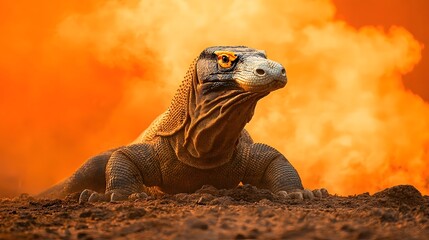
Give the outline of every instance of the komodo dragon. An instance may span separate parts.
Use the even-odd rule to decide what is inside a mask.
[[[298,173],[285,157],[275,149],[262,143],[254,143],[248,132],[243,128],[251,120],[257,102],[271,92],[284,87],[287,83],[286,72],[282,65],[266,58],[266,52],[242,46],[230,47],[219,46],[205,49],[192,64],[166,112],[162,114],[130,145],[107,151],[89,159],[69,178],[41,193],[38,197],[51,198],[59,198],[75,192],[81,192],[80,201],[116,201],[134,197],[145,197],[149,187],[156,187],[165,193],[193,192],[205,185],[212,185],[218,188],[232,188],[237,186],[240,182],[253,185],[259,188],[265,188],[284,196],[291,192],[298,193],[305,198],[327,195],[326,190],[304,190]]]

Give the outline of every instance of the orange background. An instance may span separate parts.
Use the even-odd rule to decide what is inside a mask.
[[[428,106],[423,100],[429,101],[429,88],[427,83],[428,53],[429,34],[427,30],[429,2],[423,0],[335,1],[315,1],[301,5],[306,1],[275,2],[261,10],[262,5],[241,3],[227,9],[229,1],[219,3],[222,7],[201,4],[177,6],[146,5],[138,1],[97,1],[45,1],[1,1],[0,6],[0,105],[1,112],[0,133],[0,196],[12,196],[22,192],[36,193],[69,175],[88,157],[98,152],[130,142],[165,108],[192,58],[205,46],[221,44],[244,44],[268,50],[268,56],[283,63],[289,72],[290,83],[284,93],[275,93],[258,108],[250,130],[262,142],[268,142],[284,151],[297,168],[308,188],[325,187],[338,194],[349,194],[367,191],[373,192],[391,185],[405,183],[413,184],[425,193],[429,193],[428,161],[429,143]],[[394,106],[395,111],[377,111],[381,119],[389,119],[381,132],[374,130],[377,135],[359,135],[362,131],[348,132],[346,138],[335,123],[352,105],[322,117],[331,120],[322,131],[315,129],[291,133],[311,119],[315,119],[315,113],[292,115],[301,109],[310,109],[317,100],[303,93],[308,89],[321,88],[322,100],[330,98],[338,87],[326,84],[331,75],[319,75],[333,63],[341,65],[345,61],[328,57],[344,54],[334,51],[325,55],[326,48],[310,50],[311,43],[302,50],[297,43],[307,41],[305,36],[329,30],[329,26],[344,34],[331,48],[348,41],[347,37],[388,47],[382,49],[387,52],[398,44],[405,47],[394,58],[405,59],[403,64],[390,63],[383,74],[371,77],[382,84],[367,91],[376,101],[386,99],[386,106]],[[346,153],[355,151],[356,158],[347,162],[336,155],[337,145],[328,146],[322,145],[336,139],[349,147],[342,150]],[[272,121],[277,128],[285,122],[284,135],[271,136],[260,130]],[[363,93],[348,87],[351,92],[327,104],[324,109],[336,108],[336,103],[349,101],[346,96]],[[325,151],[304,157],[296,146],[307,144],[307,150],[317,148]],[[368,139],[377,138],[377,149],[372,150],[371,143],[355,139]],[[394,133],[398,128],[413,129],[404,132]],[[321,76],[321,81],[304,83],[304,78],[314,81]],[[294,112],[280,111],[293,106]],[[290,142],[290,147],[282,147],[283,142]],[[136,29],[147,29],[136,34]],[[277,132],[274,127],[266,132]],[[391,25],[403,26],[399,30]],[[378,149],[383,153],[376,157]],[[277,25],[280,31],[273,32]],[[398,142],[389,142],[398,137]],[[330,46],[329,40],[323,44]]]
[[[422,0],[412,0],[408,1],[394,0],[371,1],[349,0],[344,1],[340,0],[333,0],[337,9],[337,18],[344,20],[353,26],[358,28],[367,25],[373,25],[387,28],[393,25],[402,26],[412,33],[416,39],[426,46],[422,51],[422,58],[419,64],[417,64],[413,71],[405,75],[403,79],[404,85],[409,89],[420,96],[427,101],[429,101],[429,89],[428,85],[427,74],[429,67],[429,50],[426,48],[429,43],[429,33],[424,26],[429,22],[429,15],[425,13],[429,6],[429,2]]]

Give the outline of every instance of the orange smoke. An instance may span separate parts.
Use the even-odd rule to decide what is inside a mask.
[[[417,96],[403,89],[401,76],[410,71],[420,59],[421,45],[403,28],[393,27],[386,31],[380,28],[368,27],[356,29],[334,18],[335,8],[330,1],[299,0],[279,1],[268,5],[263,1],[218,1],[214,2],[190,1],[186,2],[134,1],[90,1],[86,7],[70,4],[49,5],[50,9],[44,8],[39,2],[25,5],[30,9],[38,9],[45,14],[22,11],[20,6],[1,6],[1,33],[0,46],[3,56],[0,60],[1,98],[0,106],[4,113],[0,127],[0,159],[3,170],[0,176],[0,194],[5,195],[20,192],[35,193],[69,175],[88,157],[100,151],[130,142],[160,113],[165,109],[191,61],[205,47],[213,45],[245,45],[266,50],[269,57],[283,63],[288,71],[289,83],[286,89],[279,90],[260,102],[255,115],[248,128],[256,140],[273,145],[286,155],[299,171],[307,188],[327,187],[333,193],[347,194],[378,190],[396,184],[412,184],[425,193],[429,193],[428,181],[429,139],[429,106]]]
[[[429,16],[425,10],[429,8],[429,2],[425,1],[415,1],[407,3],[401,0],[383,0],[373,1],[368,5],[368,1],[354,0],[333,0],[337,9],[336,18],[344,19],[347,23],[359,28],[363,26],[370,25],[383,26],[388,27],[392,25],[399,25],[405,28],[412,33],[414,37],[425,44],[429,43],[429,31],[426,30],[426,23],[429,22]],[[413,71],[403,77],[403,82],[406,88],[410,89],[429,102],[429,87],[427,87],[427,70],[429,67],[429,51],[427,47],[422,50],[422,60],[413,69]]]

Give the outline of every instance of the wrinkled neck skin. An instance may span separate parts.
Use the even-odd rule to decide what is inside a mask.
[[[202,89],[197,89],[195,96],[194,106],[189,108],[189,116],[185,125],[178,133],[175,143],[175,148],[177,156],[179,160],[191,166],[202,169],[208,169],[220,166],[228,162],[232,158],[241,133],[245,126],[252,118],[257,101],[268,94],[268,92],[260,93],[243,92],[242,90],[231,90],[206,94],[200,94]]]

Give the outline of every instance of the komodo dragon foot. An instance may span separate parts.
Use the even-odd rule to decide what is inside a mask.
[[[80,204],[88,202],[115,202],[131,200],[132,201],[139,199],[144,199],[149,196],[144,192],[134,193],[128,196],[126,193],[113,192],[111,193],[100,193],[87,189],[86,189],[80,194],[79,201]],[[285,191],[281,191],[277,192],[277,196],[287,199],[295,199],[300,201],[305,200],[311,200],[315,199],[325,198],[329,196],[329,194],[327,190],[323,188],[319,189],[312,190],[305,189],[303,190],[299,189],[293,190],[288,193]]]
[[[323,188],[319,189],[311,190],[306,189],[302,190],[300,189],[294,190],[288,193],[285,191],[281,191],[277,192],[277,195],[283,198],[290,199],[304,200],[305,199],[312,200],[316,198],[325,198],[329,196],[329,194],[327,190]]]
[[[124,193],[117,192],[105,193],[100,193],[87,189],[85,189],[80,195],[79,199],[79,203],[92,202],[114,202],[130,200],[143,199],[147,198],[148,196],[145,192],[135,193],[128,195]]]

